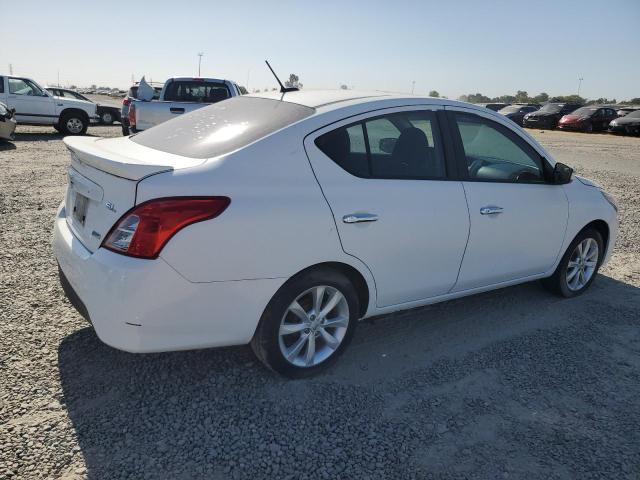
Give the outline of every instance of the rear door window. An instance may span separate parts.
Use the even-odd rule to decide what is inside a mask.
[[[214,103],[231,97],[228,87],[225,83],[196,81],[172,81],[166,88],[164,99],[168,101],[189,102]]]
[[[440,179],[446,176],[443,152],[434,111],[413,111],[390,114],[366,120],[350,125],[338,128],[318,137],[315,141],[317,147],[343,169],[356,176],[364,178],[389,179]]]

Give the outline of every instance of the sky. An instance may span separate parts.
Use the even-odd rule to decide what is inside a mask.
[[[60,84],[86,86],[93,84],[125,88],[145,74],[147,80],[163,81],[172,76],[197,76],[198,53],[203,51],[201,76],[232,79],[251,90],[277,86],[263,60],[268,59],[282,79],[295,72],[305,88],[338,88],[342,83],[351,88],[425,94],[434,89],[450,98],[477,91],[491,97],[525,90],[532,96],[544,91],[553,96],[578,93],[579,77],[583,78],[579,94],[588,98],[627,99],[640,96],[640,0],[528,0],[378,1],[288,0],[225,2],[191,0],[117,1],[88,2],[84,0],[53,3],[36,0],[26,3],[0,0],[2,35],[0,43],[0,74],[8,72],[11,63],[14,74],[30,77],[43,84]]]

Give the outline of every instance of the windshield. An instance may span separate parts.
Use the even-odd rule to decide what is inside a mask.
[[[597,108],[582,107],[572,112],[571,115],[573,115],[581,117],[587,117],[592,115],[597,109]]]
[[[544,113],[559,113],[562,107],[561,105],[553,104],[545,104],[539,111],[539,112]]]
[[[626,115],[625,118],[640,118],[640,110],[636,110]]]
[[[154,127],[131,137],[134,142],[161,151],[193,158],[211,158],[228,153],[251,143],[313,114],[315,110],[312,108],[284,101],[253,97],[237,96],[194,111]]]
[[[499,113],[504,114],[508,114],[515,113],[519,112],[522,107],[523,106],[517,105],[511,105],[513,106],[509,106],[502,108],[499,112]]]

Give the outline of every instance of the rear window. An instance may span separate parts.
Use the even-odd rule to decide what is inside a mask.
[[[229,99],[194,111],[158,125],[131,137],[135,143],[169,153],[194,158],[209,158],[225,154],[242,147],[313,114],[315,110],[309,107],[284,101],[253,97],[236,96]]]
[[[166,88],[164,100],[169,101],[214,103],[229,98],[231,95],[226,83],[195,81],[172,81]]]

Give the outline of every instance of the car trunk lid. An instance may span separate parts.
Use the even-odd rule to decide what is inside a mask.
[[[136,144],[127,137],[112,139],[99,139],[88,137],[65,137],[64,142],[71,153],[71,164],[68,170],[69,179],[65,201],[66,220],[73,233],[84,246],[92,252],[98,248],[111,228],[121,216],[136,204],[136,191],[138,182],[151,175],[194,166],[203,163],[204,159],[192,159],[170,154]]]

